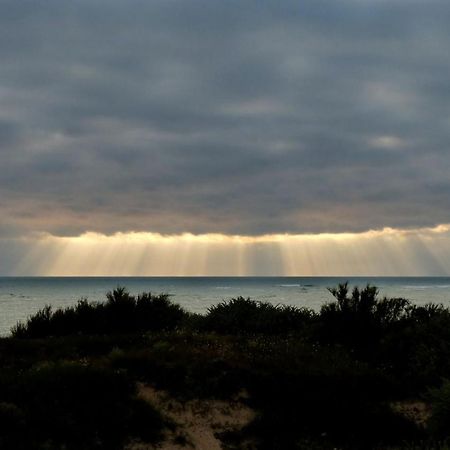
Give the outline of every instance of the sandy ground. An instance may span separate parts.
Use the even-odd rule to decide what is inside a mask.
[[[426,403],[419,401],[406,401],[402,402],[396,402],[391,405],[394,411],[402,415],[411,420],[421,427],[426,427],[427,422],[430,417],[431,413],[430,407]]]
[[[223,450],[222,442],[216,437],[217,433],[240,429],[252,421],[255,416],[255,412],[242,402],[245,397],[245,393],[229,401],[205,399],[195,399],[183,403],[172,397],[166,392],[155,389],[151,386],[139,384],[139,395],[157,408],[165,416],[177,424],[176,432],[167,432],[164,441],[156,446],[150,446],[146,444],[134,443],[128,446],[126,450],[176,450],[188,448],[198,450]],[[242,448],[252,449],[253,445],[249,441]]]

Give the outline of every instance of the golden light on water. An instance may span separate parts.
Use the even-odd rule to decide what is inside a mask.
[[[438,227],[406,230],[388,228],[360,233],[312,234],[276,234],[256,236],[248,236],[213,234],[193,234],[167,235],[143,232],[117,233],[110,236],[91,232],[75,237],[61,237],[48,234],[25,238],[29,250],[15,270],[19,275],[71,276],[235,276],[258,275],[324,276],[369,275],[450,275],[450,225],[439,225]]]

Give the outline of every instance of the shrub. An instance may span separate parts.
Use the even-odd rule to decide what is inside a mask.
[[[247,386],[251,401],[260,413],[259,417],[248,430],[261,438],[261,444],[258,448],[269,449],[297,448],[299,440],[308,438],[323,444],[323,448],[373,448],[374,444],[383,443],[397,443],[408,437],[417,437],[418,431],[414,425],[393,413],[389,407],[389,402],[393,395],[391,381],[382,371],[375,369],[368,364],[355,361],[346,349],[324,346],[313,346],[304,341],[295,338],[284,340],[269,340],[265,342],[257,342],[250,356],[252,362]]]
[[[35,337],[43,337],[47,335],[48,331],[51,326],[52,317],[53,315],[52,308],[50,305],[46,305],[45,307],[34,314],[35,315],[30,316],[26,323],[26,324],[19,323],[11,329],[13,336],[20,337],[26,337],[27,334],[31,334]]]
[[[89,302],[85,299],[80,300],[76,305],[65,308],[60,308],[53,311],[51,306],[47,306],[33,315],[24,323],[17,324],[11,331],[13,336],[19,338],[38,338],[50,336],[60,336],[74,334],[95,334],[130,333],[151,331],[174,330],[189,314],[178,305],[171,302],[166,294],[156,296],[149,293],[144,293],[136,297],[131,295],[123,288],[119,287],[113,291],[107,293],[107,299],[106,303]]]
[[[430,389],[428,393],[428,398],[431,404],[431,416],[428,422],[429,429],[436,438],[446,438],[450,437],[450,379],[444,379],[441,386],[437,388]]]
[[[350,296],[347,282],[329,290],[337,301],[322,306],[318,320],[320,324],[319,331],[319,338],[329,343],[342,344],[354,350],[360,356],[371,354],[387,329],[407,316],[411,304],[408,300],[400,298],[378,299],[378,291],[376,287],[368,285],[362,290],[355,286]]]
[[[0,405],[0,416],[3,426],[6,422],[9,426],[0,433],[0,442],[14,442],[14,448],[119,449],[131,437],[153,442],[159,439],[164,422],[160,415],[149,405],[136,397],[135,385],[123,375],[106,370],[73,363],[61,363],[57,364],[45,364],[15,376],[3,376],[0,381],[0,398],[4,400]]]
[[[377,358],[385,363],[389,367],[396,378],[402,379],[401,387],[406,388],[413,392],[423,389],[428,386],[436,386],[440,384],[442,378],[450,378],[450,311],[441,305],[431,305],[417,306],[409,307],[407,314],[399,321],[385,331],[378,350]]]
[[[314,315],[313,311],[306,308],[299,308],[291,306],[275,305],[266,302],[254,301],[248,298],[238,297],[218,304],[209,308],[203,322],[203,329],[224,334],[239,334],[258,333],[275,334],[299,331]]]

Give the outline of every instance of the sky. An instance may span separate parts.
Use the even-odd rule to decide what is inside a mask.
[[[0,0],[0,275],[337,275],[450,275],[450,5],[448,1],[382,0],[299,1],[257,0],[72,0]]]

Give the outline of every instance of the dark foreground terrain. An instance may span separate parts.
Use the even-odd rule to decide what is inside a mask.
[[[92,303],[82,300],[76,306],[61,310],[46,308],[12,329],[12,337],[0,339],[0,449],[107,449],[190,448],[194,447],[236,449],[446,449],[450,438],[450,311],[438,305],[414,306],[404,299],[380,299],[374,286],[349,291],[347,284],[330,290],[335,299],[316,313],[307,309],[272,305],[241,298],[234,299],[213,307],[203,316],[188,313],[163,295],[143,294],[134,298],[121,287],[109,293],[105,303]]]

